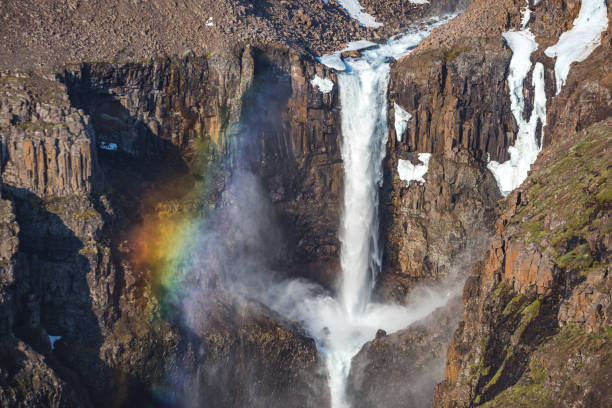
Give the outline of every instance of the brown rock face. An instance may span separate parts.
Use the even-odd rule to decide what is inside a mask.
[[[390,188],[383,196],[386,211],[383,220],[383,237],[385,244],[383,276],[380,286],[383,296],[401,300],[412,287],[424,281],[437,281],[465,276],[464,270],[485,252],[485,243],[489,236],[495,215],[495,200],[499,197],[495,181],[482,164],[468,159],[464,156],[461,163],[461,155],[456,155],[453,159],[434,155],[430,160],[425,184],[421,185],[413,181],[409,184],[398,177],[394,154],[388,162],[390,175]],[[409,154],[404,157],[415,157]]]
[[[506,89],[506,72],[511,56],[504,47],[501,36],[482,39],[459,39],[448,47],[422,49],[399,61],[392,71],[390,90],[390,99],[412,115],[404,135],[397,135],[403,139],[397,146],[398,150],[436,153],[441,154],[459,149],[466,150],[474,158],[485,161],[489,153],[492,160],[506,161],[507,157],[507,147],[513,143],[513,138],[507,136],[515,131],[510,109],[510,102]]]
[[[466,12],[433,32],[415,51],[392,66],[389,94],[389,111],[390,135],[387,145],[388,157],[385,164],[385,186],[382,197],[385,206],[382,228],[385,250],[384,272],[381,284],[383,296],[401,300],[417,281],[439,280],[466,269],[484,253],[495,217],[495,202],[500,196],[491,174],[485,167],[488,158],[503,161],[508,158],[507,149],[512,143],[516,125],[510,111],[510,103],[506,88],[507,67],[511,57],[503,43],[501,32],[518,13],[509,1],[494,6],[475,1]],[[433,153],[423,186],[413,181],[409,184],[399,178],[397,166],[400,159],[417,162],[417,153]],[[411,115],[403,135],[396,135],[394,124],[395,103]],[[486,15],[482,33],[472,36],[474,20]]]
[[[437,387],[434,400],[435,407],[457,407],[488,402],[485,406],[507,406],[518,398],[535,406],[573,406],[580,401],[589,401],[594,406],[607,406],[612,400],[612,395],[600,388],[600,379],[591,373],[610,369],[610,361],[604,356],[611,351],[612,342],[607,331],[611,323],[610,280],[607,270],[610,260],[610,244],[602,227],[609,217],[609,200],[606,195],[606,175],[610,166],[610,137],[609,122],[594,125],[554,146],[539,159],[534,171],[520,189],[505,199],[506,209],[498,223],[498,235],[492,239],[487,258],[475,267],[464,289],[465,320],[456,331],[447,354],[446,380]],[[579,360],[589,362],[584,365],[574,365]],[[555,212],[547,211],[553,205]]]
[[[289,407],[329,406],[329,393],[325,368],[313,340],[303,335],[297,326],[283,320],[262,305],[239,298],[226,298],[217,295],[205,300],[202,310],[202,316],[197,316],[198,327],[193,328],[202,340],[203,360],[199,367],[198,373],[186,391],[189,406],[211,405],[218,406]]]
[[[53,363],[39,369],[67,384],[53,397],[45,396],[52,389],[43,387],[40,397],[55,401],[81,391],[97,405],[143,401],[162,403],[151,391],[153,387],[170,391],[184,375],[194,382],[181,382],[181,399],[217,398],[220,406],[254,406],[256,400],[267,406],[327,406],[327,385],[314,342],[257,303],[218,298],[210,324],[195,334],[181,328],[174,314],[161,316],[163,294],[151,292],[156,283],[149,266],[136,265],[130,252],[139,249],[129,231],[151,212],[184,213],[214,206],[226,185],[231,161],[246,156],[245,167],[258,174],[278,211],[289,242],[287,255],[279,261],[290,276],[314,275],[329,284],[334,276],[310,265],[334,265],[337,249],[336,228],[341,171],[337,137],[337,90],[325,95],[309,83],[314,75],[331,76],[311,61],[282,48],[266,50],[245,49],[236,56],[161,58],[134,64],[94,63],[69,68],[60,78],[4,76],[1,117],[3,194],[14,203],[3,224],[2,311],[0,328],[17,342],[6,345],[8,365],[19,356],[11,351],[20,340]],[[3,380],[11,393],[21,374],[11,371]],[[202,198],[185,193],[200,182]],[[174,186],[158,193],[155,188],[171,179]],[[51,350],[47,334],[61,337]],[[5,401],[13,401],[21,395],[13,392]],[[231,378],[236,387],[225,387]]]
[[[67,103],[66,88],[53,79],[32,78],[26,75],[3,74],[0,86],[0,167],[4,183],[16,188],[26,189],[39,195],[58,196],[83,195],[91,192],[94,187],[97,160],[94,135],[87,116]]]
[[[255,115],[266,125],[252,128],[259,128],[260,152],[261,161],[256,171],[260,174],[278,212],[282,226],[290,243],[290,261],[287,267],[298,270],[293,273],[305,275],[327,285],[331,284],[338,270],[339,243],[337,236],[340,216],[343,169],[340,153],[340,117],[338,92],[335,75],[320,65],[315,65],[309,60],[295,56],[289,58],[286,81],[287,100],[274,106],[274,98],[267,97],[264,110],[268,116],[264,116],[256,110]],[[315,76],[331,79],[335,83],[332,92],[324,94],[310,83]],[[266,85],[273,92],[278,92],[270,81]],[[282,122],[277,122],[280,115]],[[277,124],[271,128],[270,124]]]

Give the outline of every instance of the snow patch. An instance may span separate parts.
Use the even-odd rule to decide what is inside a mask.
[[[538,46],[532,33],[528,30],[506,32],[503,35],[513,52],[508,79],[508,84],[510,89],[511,109],[519,128],[515,144],[508,149],[511,159],[503,163],[492,161],[487,166],[494,175],[501,192],[505,196],[520,185],[526,179],[531,166],[536,160],[541,149],[541,145],[536,138],[538,119],[542,126],[546,125],[546,99],[544,79],[544,66],[538,62],[533,70],[532,81],[534,88],[534,106],[528,122],[523,119],[525,104],[523,93],[524,81],[532,66],[530,58],[532,52],[536,50]]]
[[[531,10],[529,6],[529,2],[527,0],[527,5],[521,10],[522,12],[522,16],[521,23],[522,29],[525,29],[531,18]]]
[[[546,98],[544,78],[544,67],[540,62],[535,65],[532,76],[532,83],[534,87],[534,106],[528,121],[524,120],[525,101],[523,92],[525,79],[532,68],[531,54],[538,49],[538,45],[533,34],[525,27],[529,22],[530,13],[529,2],[522,11],[523,30],[519,31],[510,31],[502,34],[513,53],[511,61],[507,80],[510,91],[511,110],[518,126],[518,131],[514,145],[508,148],[510,159],[503,163],[490,161],[487,166],[494,176],[502,195],[506,196],[526,179],[531,166],[536,160],[541,149],[541,141],[537,141],[536,134],[539,120],[543,128],[546,124]],[[544,132],[542,128],[542,136]]]
[[[601,33],[607,30],[608,24],[607,9],[605,0],[582,0],[579,15],[574,21],[572,29],[562,34],[556,44],[546,49],[545,54],[549,57],[556,58],[555,67],[556,93],[559,94],[567,79],[570,69],[571,63],[584,61],[601,43]]]
[[[425,183],[424,177],[428,171],[429,161],[431,157],[431,153],[418,153],[418,160],[423,164],[414,165],[408,160],[404,160],[400,159],[398,162],[398,172],[400,179],[409,183],[412,181],[416,181],[420,183]]]
[[[330,93],[333,89],[334,85],[333,81],[328,78],[322,78],[317,75],[315,75],[315,77],[311,80],[311,84],[313,87],[318,87],[320,91],[321,92],[325,94]]]
[[[406,111],[399,105],[396,103],[394,103],[395,120],[394,125],[396,134],[397,142],[401,142],[404,133],[407,127],[407,123],[412,117],[412,115]]]
[[[358,21],[360,25],[368,27],[379,27],[383,25],[382,23],[376,22],[375,18],[371,15],[362,11],[363,9],[358,0],[338,0],[338,2],[347,12],[352,18]]]
[[[49,341],[51,346],[51,350],[54,350],[54,346],[55,342],[61,339],[63,337],[59,336],[54,336],[48,335]]]
[[[102,141],[100,144],[100,148],[106,150],[112,151],[116,151],[118,149],[118,145],[116,143],[110,142],[109,143]]]

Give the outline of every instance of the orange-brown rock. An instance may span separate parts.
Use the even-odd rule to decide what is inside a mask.
[[[607,270],[610,260],[610,243],[603,228],[609,218],[609,201],[605,179],[610,165],[609,151],[611,142],[609,122],[602,122],[557,142],[541,157],[525,183],[505,200],[506,209],[499,224],[498,234],[491,241],[487,257],[475,266],[465,286],[463,299],[466,309],[463,322],[457,328],[447,354],[445,381],[437,386],[434,398],[434,407],[462,407],[489,402],[487,406],[496,407],[507,406],[518,394],[535,406],[573,406],[573,401],[587,399],[597,406],[606,406],[612,399],[611,393],[601,390],[598,377],[588,371],[610,370],[610,362],[602,357],[611,350],[612,342],[607,331],[612,323],[611,280]],[[564,382],[559,378],[578,378],[576,388],[563,394],[558,387]],[[567,361],[578,358],[579,344],[594,344],[582,349],[588,364],[577,366]],[[550,350],[561,347],[559,355]],[[547,211],[552,205],[556,211]]]

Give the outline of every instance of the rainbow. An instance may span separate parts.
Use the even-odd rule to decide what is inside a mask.
[[[227,166],[226,154],[220,154],[215,144],[201,142],[196,145],[194,158],[192,162],[192,174],[169,179],[142,199],[142,220],[131,228],[127,235],[130,266],[145,278],[145,290],[154,296],[159,305],[179,305],[181,293],[185,284],[186,272],[194,265],[200,237],[206,233],[210,213],[218,199],[217,185],[223,169]]]

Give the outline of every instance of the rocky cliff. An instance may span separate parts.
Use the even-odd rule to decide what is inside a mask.
[[[485,166],[488,159],[507,160],[508,145],[513,145],[517,127],[511,114],[506,79],[510,55],[500,34],[517,26],[520,4],[513,1],[493,3],[475,1],[466,12],[433,33],[409,56],[397,62],[393,67],[389,95],[390,138],[387,145],[386,182],[383,191],[383,237],[385,245],[384,269],[379,294],[386,298],[402,299],[423,281],[448,280],[463,276],[485,253],[487,240],[494,232],[496,215],[505,211],[494,203],[500,196]],[[579,3],[542,2],[534,6],[530,24],[540,46],[534,58],[545,65],[546,92],[549,96],[548,123],[543,134],[543,145],[548,146],[564,140],[575,132],[610,116],[609,70],[603,60],[609,57],[609,31],[603,35],[602,44],[583,62],[573,64],[566,87],[555,97],[553,61],[543,55],[542,50],[555,43],[562,32],[568,30],[580,7]],[[508,382],[485,396],[483,388],[488,381],[474,382],[481,367],[491,381],[496,372],[488,374],[486,365],[479,367],[476,360],[478,340],[488,319],[504,320],[500,310],[491,311],[488,303],[480,306],[482,315],[469,314],[469,305],[475,304],[478,291],[463,292],[468,311],[455,336],[461,336],[469,318],[472,337],[453,340],[448,356],[446,382],[437,387],[435,406],[464,406],[477,405],[507,387]],[[415,378],[400,371],[414,366],[413,353],[418,349],[436,354],[435,339],[424,349],[419,346],[404,348],[401,338],[411,336],[409,329],[388,342],[384,336],[365,346],[355,358],[351,373],[355,403],[369,406],[376,403],[367,398],[368,392],[374,392],[391,405],[408,400],[416,406],[427,406],[428,402],[411,393],[410,380],[403,382],[402,392],[392,393],[386,382],[376,381],[384,376]],[[512,256],[522,259],[522,279],[536,288],[542,280],[553,279],[535,266],[543,256],[512,247]],[[424,183],[402,181],[397,173],[399,159],[419,163],[418,153],[432,153]],[[512,406],[522,401],[517,394],[526,390],[518,386],[508,390],[495,406]],[[498,326],[492,326],[489,332],[494,344],[488,355],[496,355],[509,347],[502,336],[497,336]],[[403,134],[397,135],[393,120],[399,107],[409,114]],[[585,372],[578,374],[585,389],[595,390],[599,385],[588,385]],[[532,88],[525,90],[527,106],[531,106]],[[463,357],[469,348],[472,358],[469,367]],[[553,346],[545,346],[538,355],[541,359]],[[547,328],[542,327],[539,342],[547,336]],[[503,364],[512,367],[518,365],[514,359]],[[541,208],[557,208],[550,201]],[[556,281],[548,286],[554,287],[567,285]],[[526,374],[518,385],[528,385]],[[558,385],[559,373],[551,375]],[[379,359],[388,363],[379,366],[375,363]],[[519,374],[508,383],[515,384]],[[539,403],[531,399],[529,407]],[[456,319],[461,308],[455,308]]]
[[[454,296],[445,306],[438,309],[425,318],[414,323],[404,330],[388,335],[380,330],[374,340],[365,344],[359,352],[352,360],[348,384],[349,393],[353,407],[403,407],[408,405],[414,407],[425,407],[430,405],[433,393],[433,385],[438,382],[444,372],[444,359],[447,347],[460,316],[458,312],[462,307],[459,297]]]
[[[337,257],[335,230],[338,215],[339,165],[336,133],[335,93],[324,95],[309,83],[315,71],[312,61],[285,48],[262,50],[247,48],[236,55],[185,56],[181,58],[156,58],[138,63],[85,63],[67,67],[61,74],[43,75],[8,72],[2,76],[2,140],[3,220],[3,335],[3,403],[10,405],[21,403],[96,405],[127,404],[137,400],[154,404],[206,399],[221,405],[326,405],[327,386],[314,342],[263,306],[221,296],[209,307],[213,315],[199,333],[190,334],[172,314],[166,314],[156,265],[139,257],[150,219],[174,220],[216,205],[230,175],[227,170],[233,161],[245,159],[253,172],[259,172],[281,216],[286,234],[292,238],[281,264],[298,266],[286,272],[292,276],[309,273],[308,264]],[[195,379],[190,388],[174,391],[172,383],[182,376]],[[228,389],[220,378],[233,378],[237,386]],[[285,392],[303,388],[301,395]],[[271,117],[284,119],[271,126]],[[221,377],[206,377],[216,371]]]
[[[387,145],[386,176],[382,199],[385,206],[382,229],[385,248],[384,275],[381,285],[383,295],[401,299],[418,282],[443,280],[467,267],[482,255],[495,218],[495,202],[499,197],[495,182],[486,168],[488,158],[505,161],[516,129],[505,84],[511,54],[505,46],[500,33],[513,26],[519,17],[519,6],[511,1],[498,3],[474,2],[466,12],[433,32],[413,53],[394,64],[392,69],[389,96],[390,136]],[[424,183],[401,181],[398,172],[398,160],[418,161],[416,153],[433,153]],[[402,134],[396,134],[395,118],[400,108],[410,115]]]
[[[592,126],[558,144],[539,160],[536,168],[521,188],[506,199],[504,212],[497,225],[497,234],[491,241],[488,253],[484,260],[475,266],[465,286],[463,297],[466,308],[464,319],[456,331],[448,351],[445,379],[436,389],[434,407],[482,405],[492,406],[608,406],[612,400],[604,384],[610,371],[610,280],[608,272],[610,244],[606,226],[609,216],[610,122],[604,122]],[[547,211],[553,204],[556,211]]]

